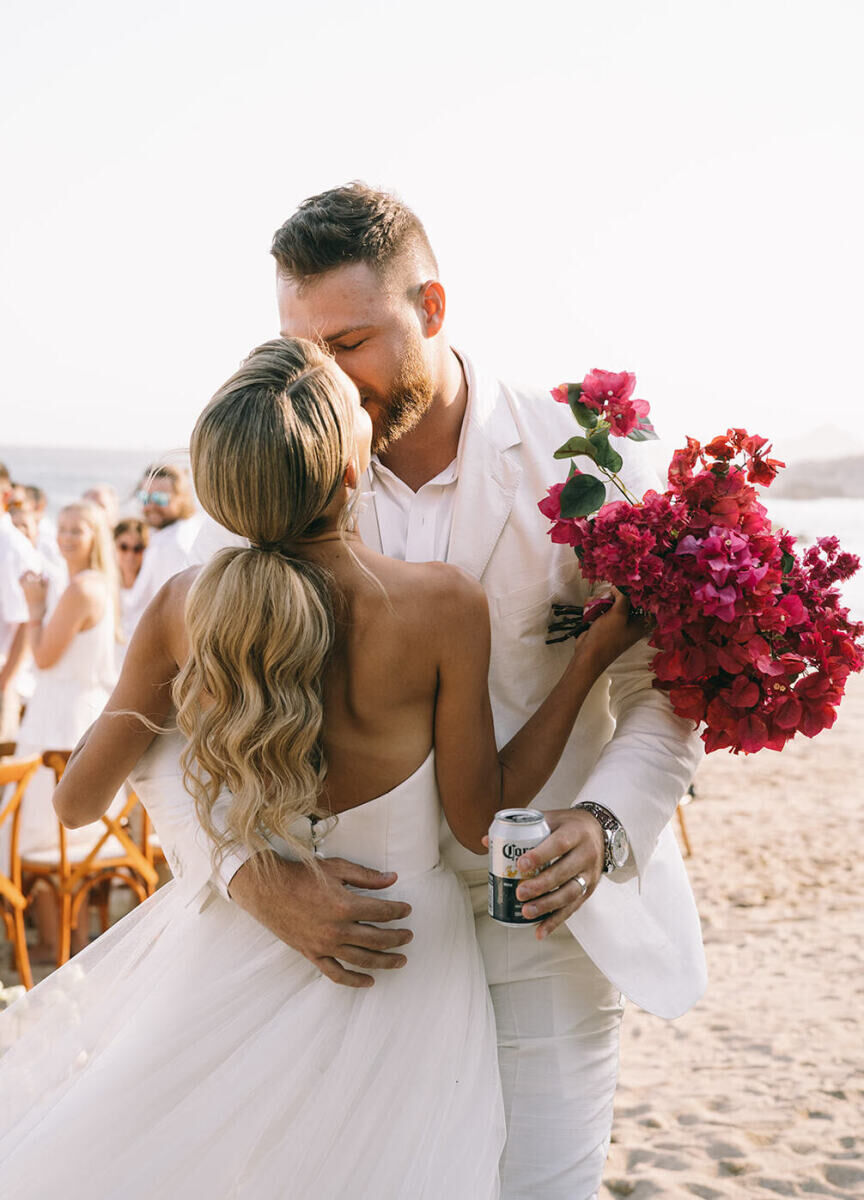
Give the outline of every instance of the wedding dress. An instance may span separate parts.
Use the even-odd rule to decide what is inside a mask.
[[[412,904],[406,967],[376,974],[372,989],[339,987],[240,909],[220,897],[191,865],[173,860],[176,878],[0,1017],[0,1198],[15,1200],[58,1194],[69,1200],[149,1200],[153,1195],[210,1200],[339,1200],[348,1196],[393,1200],[448,1196],[448,1200],[491,1200],[498,1195],[497,1163],[505,1138],[493,1018],[466,890],[439,861],[439,806],[433,753],[412,775],[387,794],[316,826],[316,855],[343,857],[400,875],[397,884],[383,893]],[[191,809],[178,775],[175,736],[158,737],[135,781],[171,856],[171,825]]]

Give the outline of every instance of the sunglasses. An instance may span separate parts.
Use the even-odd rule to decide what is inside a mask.
[[[125,543],[120,542],[116,544],[116,549],[122,552],[139,554],[144,552],[145,548],[143,544],[130,545]]]
[[[172,493],[164,491],[148,491],[141,489],[136,492],[136,498],[141,505],[153,504],[158,507],[167,507],[173,498]]]

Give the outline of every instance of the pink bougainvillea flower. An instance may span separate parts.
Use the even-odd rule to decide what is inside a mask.
[[[640,399],[633,399],[612,404],[606,411],[606,418],[610,424],[611,434],[620,437],[627,437],[639,424],[641,417],[647,417],[650,410],[647,402]]]
[[[686,449],[676,449],[673,453],[672,461],[668,470],[668,481],[673,492],[679,491],[683,483],[693,478],[693,468],[700,459],[701,444],[695,439],[688,436]]]
[[[801,552],[789,532],[775,531],[754,485],[768,485],[782,464],[771,457],[769,440],[732,427],[703,447],[693,437],[672,456],[666,492],[647,491],[642,501],[606,503],[592,516],[566,520],[560,516],[561,483],[551,488],[539,507],[550,520],[552,539],[574,546],[586,582],[614,584],[626,590],[632,602],[655,618],[649,641],[654,650],[654,686],[668,694],[673,712],[701,726],[707,752],[726,748],[735,754],[781,749],[798,733],[810,737],[833,724],[849,673],[864,669],[864,623],[851,621],[838,587],[860,567],[856,556],[841,552],[837,538],[825,538]],[[594,372],[586,379],[583,400],[609,422],[611,433],[627,433],[644,402],[633,399],[635,381],[629,373]],[[556,389],[556,400],[565,400],[564,389]]]
[[[582,381],[582,401],[599,412],[609,407],[629,400],[635,388],[636,375],[628,372],[610,372],[594,368]]]
[[[551,390],[551,397],[559,403],[567,404],[569,402],[568,385],[565,383]]]
[[[704,446],[705,452],[711,457],[722,460],[729,460],[735,457],[737,451],[736,447],[732,444],[727,436],[718,436]]]
[[[556,483],[549,488],[546,497],[539,501],[537,506],[541,513],[554,523],[550,533],[551,540],[556,543],[563,544],[576,545],[574,538],[576,534],[574,527],[574,520],[561,517],[560,496],[565,483]]]
[[[784,462],[771,458],[763,459],[759,457],[754,457],[747,469],[747,479],[762,486],[769,486],[775,478],[779,469],[785,466]]]

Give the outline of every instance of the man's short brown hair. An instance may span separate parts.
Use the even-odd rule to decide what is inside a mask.
[[[299,282],[340,266],[366,262],[385,277],[396,262],[409,252],[416,254],[437,274],[438,266],[423,225],[414,213],[394,195],[374,189],[358,181],[306,199],[274,235],[271,250],[283,274]]]

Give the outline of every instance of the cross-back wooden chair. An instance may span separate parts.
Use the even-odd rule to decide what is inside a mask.
[[[86,847],[68,844],[64,826],[58,821],[58,849],[21,857],[21,872],[27,879],[27,893],[39,879],[52,888],[57,899],[59,914],[59,928],[57,966],[63,965],[70,956],[71,932],[80,919],[82,906],[86,906],[91,891],[100,885],[107,885],[115,877],[127,885],[141,903],[155,890],[158,876],[154,866],[133,839],[128,828],[129,815],[139,802],[135,794],[130,792],[121,808],[101,816],[102,829],[95,833],[93,843]],[[41,762],[54,772],[56,782],[62,777],[72,751],[48,750],[43,753]],[[108,928],[108,901],[106,887],[99,904],[103,931]]]
[[[8,826],[8,863],[0,863],[0,910],[7,936],[12,943],[16,970],[22,984],[29,990],[33,985],[25,934],[24,912],[29,901],[23,891],[18,842],[21,806],[27,786],[41,764],[40,755],[20,758],[4,758],[0,763],[0,797],[7,785],[14,785],[14,789],[5,800],[0,799],[0,837],[5,837],[1,830]]]

